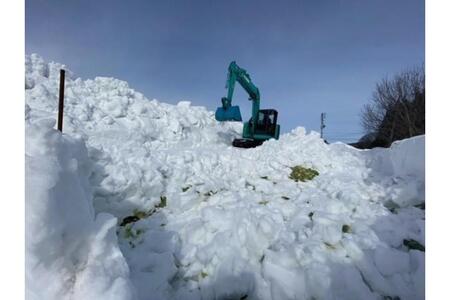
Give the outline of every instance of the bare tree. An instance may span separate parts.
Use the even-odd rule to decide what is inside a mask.
[[[376,134],[376,146],[389,146],[393,141],[425,133],[425,77],[424,66],[405,71],[397,75],[392,79],[385,78],[377,84],[370,103],[365,105],[361,114],[361,122],[363,127],[367,134]]]

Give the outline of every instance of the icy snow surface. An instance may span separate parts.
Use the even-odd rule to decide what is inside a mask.
[[[424,203],[424,136],[395,143],[392,148],[361,151],[340,143],[326,145],[315,132],[308,134],[300,127],[255,149],[238,149],[230,146],[233,138],[240,135],[241,123],[217,123],[212,112],[184,101],[171,105],[148,99],[118,79],[101,77],[84,81],[66,72],[64,135],[53,129],[57,112],[60,63],[45,63],[38,55],[26,56],[26,238],[27,296],[31,299],[351,299],[424,299],[424,252],[407,248],[402,241],[412,239],[424,245],[425,212],[414,205]],[[289,178],[292,166],[300,165],[318,170],[320,174],[309,182],[296,182]],[[142,218],[136,222],[118,226],[124,218],[135,213]]]

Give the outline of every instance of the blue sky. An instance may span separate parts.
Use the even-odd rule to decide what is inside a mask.
[[[361,107],[369,101],[376,82],[382,78],[424,63],[425,48],[424,23],[424,0],[319,0],[311,1],[220,0],[94,1],[26,0],[26,54],[37,53],[46,59],[64,63],[79,76],[85,79],[97,76],[110,76],[128,81],[131,87],[142,92],[149,98],[171,103],[186,99],[212,110],[219,106],[221,97],[226,94],[225,85],[227,65],[233,60],[248,71],[261,94],[261,108],[276,108],[279,112],[279,121],[284,133],[300,125],[309,130],[319,131],[321,111],[327,113],[325,136],[330,141],[340,140],[349,141],[357,139],[362,131],[359,121]],[[233,103],[239,105],[245,120],[250,117],[251,103],[242,89],[237,86]]]

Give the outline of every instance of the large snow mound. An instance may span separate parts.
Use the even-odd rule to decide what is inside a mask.
[[[308,134],[301,127],[257,148],[245,150],[231,147],[231,141],[243,130],[240,123],[217,123],[213,113],[184,101],[171,105],[148,99],[118,79],[101,77],[83,81],[69,72],[66,81],[64,135],[51,128],[57,115],[58,75],[61,64],[46,63],[37,55],[26,56],[27,191],[27,215],[34,216],[27,224],[27,290],[36,299],[68,298],[75,299],[250,299],[382,299],[398,297],[402,299],[424,299],[424,252],[405,246],[404,241],[411,240],[424,245],[424,211],[413,205],[424,202],[423,136],[396,144],[391,149],[363,151],[341,144],[326,145],[315,132]],[[290,178],[291,168],[298,165],[317,170],[320,174],[309,182],[296,182]],[[121,222],[133,213],[137,218],[126,226],[115,226],[114,216]],[[45,295],[38,292],[51,283],[52,291]]]

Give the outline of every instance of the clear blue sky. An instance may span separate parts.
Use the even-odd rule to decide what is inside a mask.
[[[64,63],[79,76],[85,79],[97,76],[110,76],[128,81],[131,87],[142,92],[149,98],[171,103],[186,99],[213,110],[220,104],[220,98],[226,94],[225,85],[227,65],[233,60],[248,71],[261,93],[261,108],[274,108],[278,110],[283,133],[301,125],[308,130],[319,131],[320,113],[327,112],[325,137],[332,141],[339,140],[350,141],[356,139],[361,131],[359,116],[362,106],[369,101],[376,82],[385,76],[392,75],[407,68],[424,63],[424,0],[312,0],[308,1],[220,0],[96,1],[26,0],[26,54],[38,53],[46,59]],[[251,104],[242,88],[236,87],[234,103],[240,106],[245,119],[249,118]]]

